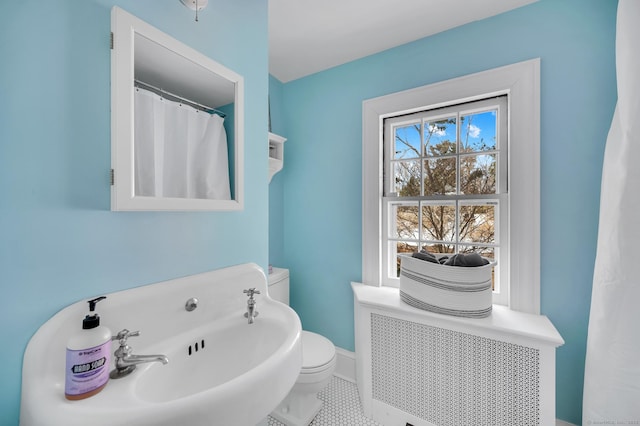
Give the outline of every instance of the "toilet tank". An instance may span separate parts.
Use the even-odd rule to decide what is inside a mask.
[[[283,303],[289,306],[289,288],[290,284],[289,277],[289,271],[288,269],[273,267],[271,272],[268,276],[268,290],[269,296],[273,299]]]

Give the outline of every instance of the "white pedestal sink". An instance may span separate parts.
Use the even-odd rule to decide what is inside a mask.
[[[29,342],[24,357],[20,425],[179,425],[221,425],[254,426],[266,417],[290,391],[300,372],[302,359],[299,318],[290,307],[268,298],[266,276],[256,264],[246,264],[109,294],[99,307],[102,324],[110,328],[114,334],[123,329],[140,330],[140,336],[128,339],[134,354],[164,354],[170,359],[167,365],[157,363],[141,364],[128,376],[110,381],[99,394],[80,401],[67,401],[64,396],[65,347],[69,336],[77,330],[86,312],[87,302],[80,301],[62,310],[43,325]],[[245,317],[247,297],[242,291],[253,286],[262,293],[256,296],[258,315],[250,325]],[[185,309],[185,303],[192,298],[198,298],[198,307],[190,312]]]

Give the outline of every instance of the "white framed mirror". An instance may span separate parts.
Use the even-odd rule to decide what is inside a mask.
[[[112,10],[111,91],[111,143],[112,147],[111,194],[111,210],[170,211],[192,211],[239,210],[243,209],[244,177],[244,85],[242,76],[121,9],[115,6]]]

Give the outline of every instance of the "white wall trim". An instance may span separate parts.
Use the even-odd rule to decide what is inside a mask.
[[[336,352],[337,360],[336,369],[334,375],[338,377],[353,383],[356,383],[356,364],[355,353],[336,346]]]

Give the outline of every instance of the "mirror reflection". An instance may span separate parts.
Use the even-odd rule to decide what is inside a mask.
[[[112,151],[113,175],[112,210],[236,210],[242,208],[242,78],[235,73],[120,9],[115,7],[113,12],[114,46],[112,57],[113,130]]]

